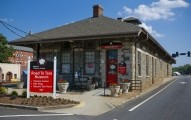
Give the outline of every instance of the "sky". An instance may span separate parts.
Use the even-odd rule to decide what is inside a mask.
[[[16,34],[13,33],[0,23],[0,32],[6,37],[8,41],[14,40],[20,38],[20,36],[25,36],[28,32],[32,31],[33,34],[63,25],[74,22],[82,20],[93,16],[92,15],[93,5],[99,4],[104,8],[103,15],[115,19],[119,17],[126,18],[130,17],[130,16],[138,18],[142,23],[140,26],[145,28],[165,49],[169,54],[173,54],[177,52],[182,53],[186,53],[191,50],[191,0],[0,0],[0,20],[23,31],[27,32],[24,33],[10,27]],[[191,57],[187,57],[187,55],[180,56],[176,58],[176,64],[173,65],[173,67],[182,66],[186,64],[191,64]],[[15,34],[21,35],[19,36]]]

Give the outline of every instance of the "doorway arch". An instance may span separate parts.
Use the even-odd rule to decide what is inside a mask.
[[[12,76],[12,72],[7,72],[6,77],[6,82],[11,82]]]

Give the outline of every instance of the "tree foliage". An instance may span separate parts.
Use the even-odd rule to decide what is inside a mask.
[[[187,64],[183,66],[175,67],[173,68],[173,72],[180,72],[182,74],[191,74],[191,65],[189,64]]]
[[[12,57],[13,55],[14,50],[13,47],[9,47],[8,44],[8,42],[5,36],[3,36],[0,32],[0,63],[8,63],[9,61],[9,57]]]

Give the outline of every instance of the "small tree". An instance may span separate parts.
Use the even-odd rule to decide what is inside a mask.
[[[8,42],[5,36],[3,36],[0,32],[0,63],[5,63],[9,62],[9,57],[12,57],[13,55],[14,50],[13,47],[9,47],[8,44]]]

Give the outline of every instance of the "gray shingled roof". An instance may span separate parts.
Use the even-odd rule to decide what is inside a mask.
[[[33,35],[26,36],[25,38],[18,39],[10,42],[10,43],[25,42],[36,41],[40,38],[43,40],[53,39],[53,40],[65,38],[74,38],[83,37],[100,36],[100,37],[103,35],[114,35],[123,34],[138,33],[141,29],[141,28],[132,24],[124,22],[114,19],[109,18],[104,16],[99,16],[101,17],[93,17],[83,20],[59,27],[45,31],[37,33]]]
[[[29,52],[33,52],[33,49],[28,47],[18,46],[10,45],[16,50],[26,51]]]

